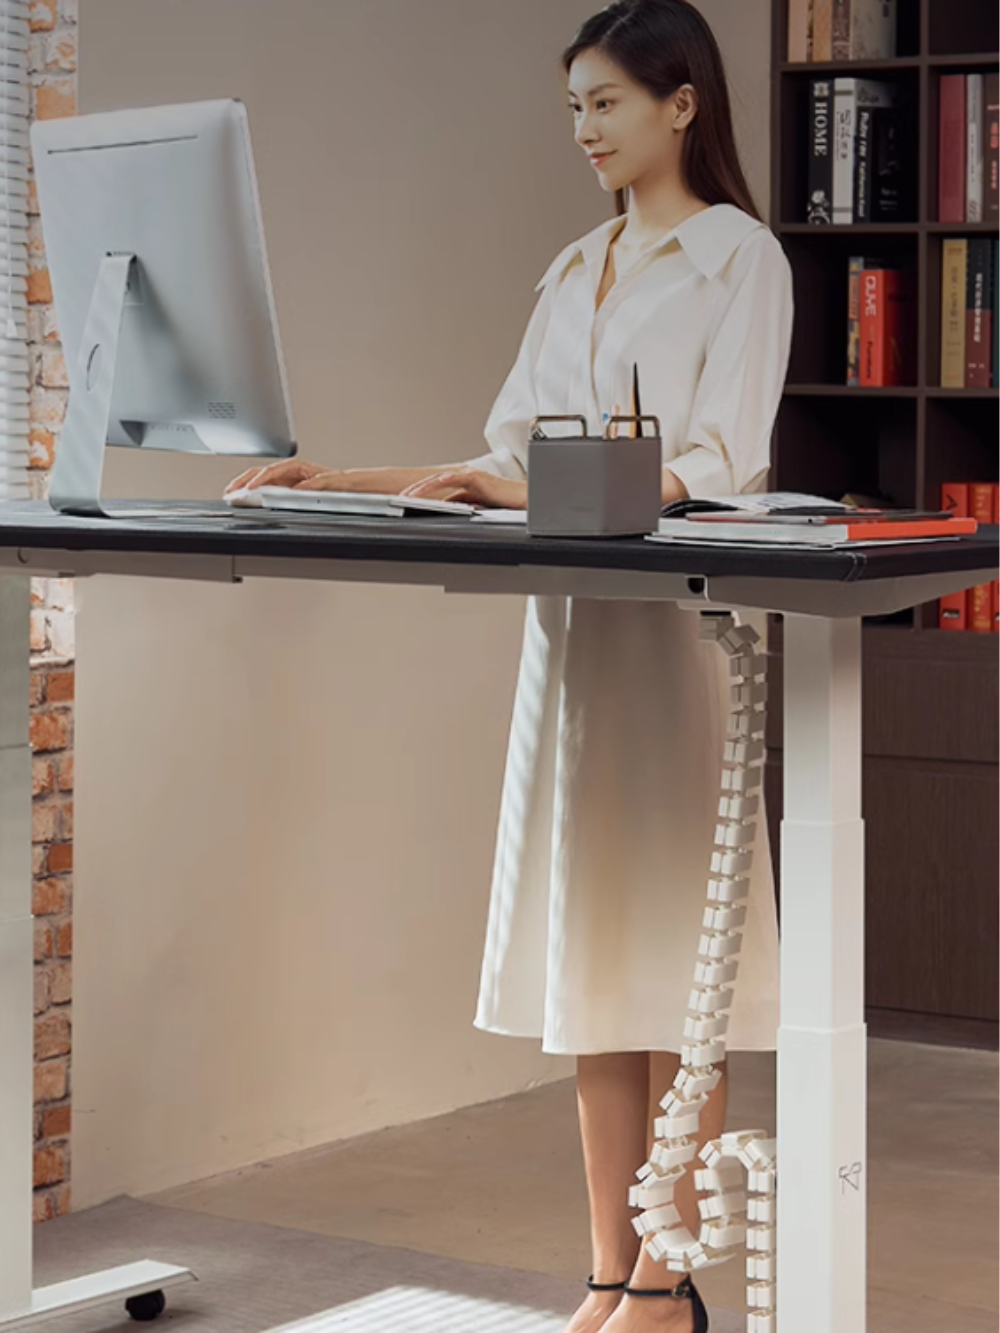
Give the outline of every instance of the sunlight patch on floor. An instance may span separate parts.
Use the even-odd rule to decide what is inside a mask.
[[[400,1286],[387,1289],[275,1329],[270,1333],[394,1333],[405,1329],[407,1333],[485,1333],[557,1333],[565,1326],[566,1318],[521,1306],[418,1287]]]

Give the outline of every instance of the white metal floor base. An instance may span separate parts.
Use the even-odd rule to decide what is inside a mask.
[[[5,1330],[33,1327],[55,1316],[90,1307],[118,1298],[123,1300],[136,1295],[163,1290],[197,1278],[191,1270],[150,1260],[142,1260],[37,1289],[32,1294],[30,1311],[23,1314],[0,1318],[0,1328]]]
[[[0,1076],[0,1326],[2,1330],[31,1327],[56,1316],[116,1299],[125,1300],[197,1279],[189,1269],[147,1259],[32,1290],[33,1175],[33,943],[31,849],[31,749],[29,741],[29,577],[0,577]]]

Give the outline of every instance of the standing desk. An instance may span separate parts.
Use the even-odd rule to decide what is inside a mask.
[[[33,935],[31,911],[31,753],[28,741],[29,583],[31,576],[127,575],[238,583],[251,578],[285,578],[424,585],[460,593],[559,594],[590,598],[669,600],[699,611],[757,608],[784,614],[784,808],[781,829],[781,991],[777,1087],[778,1173],[778,1322],[780,1333],[864,1333],[866,1213],[863,830],[861,815],[861,617],[894,612],[997,577],[997,528],[967,539],[850,550],[793,551],[662,545],[635,539],[532,539],[520,528],[470,524],[466,519],[341,519],[291,526],[219,507],[219,515],[91,520],[56,516],[44,501],[0,505],[0,1329],[31,1326],[51,1313],[156,1291],[192,1278],[188,1269],[146,1260],[32,1291],[32,1133]]]

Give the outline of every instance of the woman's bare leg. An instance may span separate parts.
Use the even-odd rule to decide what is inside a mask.
[[[630,1221],[635,1212],[628,1205],[628,1189],[636,1180],[635,1173],[648,1156],[650,1081],[650,1058],[647,1052],[629,1052],[577,1057],[577,1091],[579,1120],[590,1207],[593,1276],[599,1282],[620,1282],[631,1275],[639,1252],[639,1241]],[[590,1293],[566,1329],[566,1333],[597,1333],[618,1306],[622,1293]]]
[[[604,1325],[604,1333],[690,1333],[695,1325],[690,1301],[652,1298],[625,1300]],[[653,1140],[653,1119],[663,1113],[658,1103],[672,1084],[679,1065],[679,1056],[655,1051],[650,1054],[649,1148]],[[670,1271],[662,1262],[654,1261],[642,1248],[629,1280],[629,1285],[638,1288],[669,1288],[681,1281],[683,1274]],[[726,1074],[723,1066],[723,1077],[701,1113],[699,1127],[699,1145],[722,1134],[726,1105]],[[675,1201],[685,1226],[696,1236],[701,1228],[694,1179],[698,1163],[697,1158],[689,1167],[677,1188]]]
[[[653,1122],[662,1111],[658,1103],[672,1085],[679,1066],[679,1055],[663,1052],[634,1052],[577,1057],[578,1109],[590,1208],[593,1273],[596,1281],[617,1282],[626,1278],[636,1287],[670,1287],[680,1280],[683,1274],[671,1272],[641,1249],[631,1221],[636,1211],[628,1206],[628,1188],[636,1182],[636,1171],[648,1159],[654,1138]],[[686,1332],[693,1322],[688,1301],[630,1301],[622,1304],[620,1293],[589,1293],[564,1333],[596,1333],[607,1326],[608,1333],[639,1333],[646,1328]],[[725,1066],[722,1079],[701,1113],[699,1128],[699,1145],[722,1134],[728,1093]],[[677,1189],[676,1202],[685,1225],[696,1236],[701,1228],[693,1176],[697,1163],[692,1163]]]
[[[654,1138],[652,1126],[656,1116],[664,1114],[658,1103],[672,1085],[679,1066],[679,1055],[665,1052],[651,1052],[650,1058],[649,1148]],[[727,1071],[722,1065],[723,1077],[711,1095],[699,1119],[699,1150],[706,1141],[722,1136],[727,1100]],[[697,1237],[701,1225],[694,1180],[695,1170],[703,1164],[698,1157],[690,1164],[675,1193],[675,1203],[688,1230]],[[650,1287],[670,1287],[681,1279],[684,1274],[667,1271],[664,1263],[652,1259],[643,1249],[630,1279],[630,1285]]]

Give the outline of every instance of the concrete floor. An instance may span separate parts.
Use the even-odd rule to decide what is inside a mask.
[[[149,1196],[150,1202],[211,1214],[581,1280],[589,1270],[587,1207],[572,1079],[428,1120],[317,1148]],[[996,1333],[997,1325],[997,1055],[989,1053],[872,1040],[869,1052],[869,1304],[871,1333]],[[730,1127],[774,1129],[774,1056],[738,1053],[731,1056]],[[710,1304],[742,1310],[742,1265],[737,1261],[701,1275],[698,1282]]]

